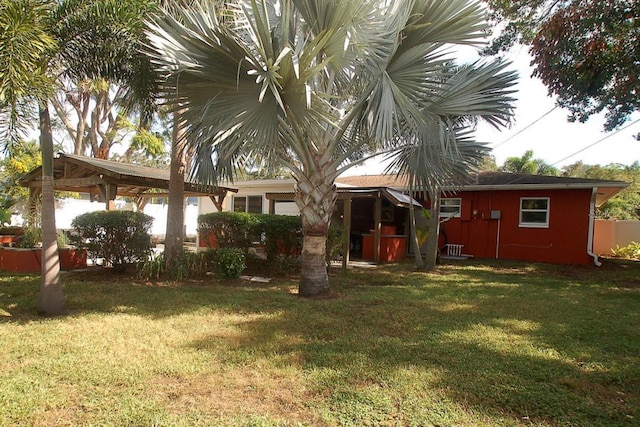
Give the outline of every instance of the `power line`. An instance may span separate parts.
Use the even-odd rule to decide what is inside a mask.
[[[557,105],[551,109],[541,116],[532,122],[516,133],[512,135],[503,141],[491,148],[494,149],[502,145],[512,139],[526,130],[541,120],[548,115],[557,108]]]
[[[549,166],[553,166],[586,150],[601,142],[618,133],[640,122],[640,119],[638,119],[633,122],[607,135],[593,143],[567,156],[557,161]]]

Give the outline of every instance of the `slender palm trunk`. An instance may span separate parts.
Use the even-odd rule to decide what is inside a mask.
[[[424,269],[424,261],[422,257],[421,251],[420,244],[417,233],[417,228],[415,212],[415,208],[411,205],[410,205],[409,209],[411,237],[414,247],[414,256],[417,269]],[[410,183],[409,188],[409,193],[410,197],[414,197],[413,187]]]
[[[184,237],[184,184],[185,170],[184,145],[179,124],[177,117],[180,115],[177,111],[174,116],[174,124],[171,155],[167,221],[164,252],[166,265],[168,267],[172,265],[178,258],[183,251]]]
[[[308,297],[326,294],[330,291],[326,261],[326,246],[327,236],[335,203],[337,199],[337,190],[332,180],[328,182],[319,176],[298,179],[295,197],[296,203],[301,213],[304,234],[301,264],[302,271],[299,286],[299,295]]]
[[[56,236],[55,215],[54,185],[53,176],[53,143],[49,111],[47,105],[45,104],[40,106],[40,138],[42,157],[42,207],[41,211],[42,219],[42,248],[41,271],[41,285],[37,305],[38,313],[49,316],[67,314],[65,299],[60,281],[60,267],[58,249]]]
[[[425,270],[430,271],[434,270],[436,266],[438,257],[439,220],[440,200],[440,190],[432,192],[431,197],[431,214],[429,220],[429,228],[428,226],[429,233],[427,238],[427,242],[425,264]]]

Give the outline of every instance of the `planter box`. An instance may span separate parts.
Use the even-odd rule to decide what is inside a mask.
[[[213,231],[200,231],[199,233],[198,246],[201,248],[218,249],[218,244],[217,237]]]
[[[41,269],[42,250],[38,248],[0,248],[0,270],[5,271],[19,273],[39,273]],[[61,248],[59,251],[61,270],[69,270],[77,268],[82,268],[87,266],[87,256],[86,251],[70,248]]]
[[[87,267],[87,254],[86,250],[77,249],[73,248],[60,248],[59,251],[60,265],[62,270],[70,270],[79,268],[83,268]]]
[[[12,246],[17,243],[17,237],[14,235],[0,235],[0,244],[3,246]]]

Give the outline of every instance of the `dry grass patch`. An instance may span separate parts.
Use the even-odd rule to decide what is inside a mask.
[[[211,419],[221,419],[242,416],[266,416],[274,421],[306,423],[312,425],[321,425],[320,420],[314,419],[305,403],[312,397],[306,388],[305,378],[294,370],[269,369],[265,371],[254,368],[241,367],[221,371],[215,375],[205,374],[189,378],[171,378],[159,376],[151,380],[148,385],[148,391],[155,400],[161,401],[168,412],[178,417],[186,413],[196,413]]]

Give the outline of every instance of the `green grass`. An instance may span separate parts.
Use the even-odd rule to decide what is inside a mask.
[[[229,425],[234,426],[533,426],[631,426],[640,424],[640,263],[608,263],[602,269],[472,261],[440,266],[436,273],[418,273],[407,264],[332,274],[334,294],[329,298],[310,300],[295,297],[296,279],[277,279],[270,284],[226,282],[145,283],[121,276],[98,273],[71,273],[62,278],[71,315],[60,318],[40,318],[34,315],[39,277],[0,275],[0,426],[112,425],[151,426]]]

